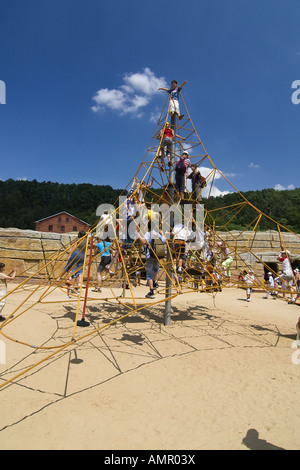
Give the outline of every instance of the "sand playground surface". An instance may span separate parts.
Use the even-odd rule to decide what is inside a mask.
[[[65,292],[57,291],[44,303],[38,303],[3,328],[3,332],[12,339],[0,336],[6,347],[6,364],[0,364],[0,385],[19,374],[18,378],[0,389],[1,404],[0,449],[154,450],[191,450],[220,449],[237,450],[260,449],[298,449],[300,444],[300,409],[299,400],[300,350],[295,349],[296,324],[300,315],[299,305],[288,305],[286,301],[263,298],[263,292],[254,292],[248,304],[244,289],[228,288],[216,294],[197,292],[177,296],[172,302],[172,323],[168,327],[163,324],[164,303],[153,305],[114,323],[109,324],[129,311],[125,308],[96,300],[106,294],[93,294],[93,300],[87,302],[86,318],[90,323],[89,327],[76,329],[76,337],[80,339],[62,350],[74,333],[76,303],[67,300]],[[3,314],[7,317],[26,295],[25,290],[8,297]],[[135,288],[135,294],[143,298],[148,288],[143,286]],[[37,345],[46,349],[37,349],[29,345]]]

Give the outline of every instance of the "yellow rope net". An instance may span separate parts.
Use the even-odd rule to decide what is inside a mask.
[[[169,302],[178,295],[196,291],[205,292],[213,296],[225,288],[238,287],[256,288],[281,299],[290,298],[294,303],[299,301],[297,279],[292,260],[300,259],[300,253],[289,253],[299,240],[299,236],[266,215],[245,198],[215,165],[206,150],[195,128],[182,96],[184,116],[181,120],[169,114],[170,102],[167,98],[147,149],[140,165],[123,194],[123,200],[116,201],[109,214],[109,219],[100,220],[81,240],[81,266],[76,268],[76,260],[70,265],[70,257],[76,248],[79,240],[51,256],[46,263],[0,299],[19,296],[20,301],[0,326],[0,332],[3,338],[46,353],[41,359],[12,377],[3,379],[0,388],[4,387],[64,350],[135,313],[158,304]],[[72,336],[55,344],[33,344],[17,337],[14,328],[20,318],[35,308],[42,313],[44,306],[52,304],[56,308],[70,304],[77,306]],[[155,231],[162,229],[166,240],[164,258],[157,258],[160,270],[158,284],[154,298],[145,298],[148,291],[145,279],[146,261],[142,243],[150,221]],[[176,186],[175,173],[176,160],[187,150],[191,164],[205,173],[205,179],[199,191],[193,190],[189,176],[190,168],[185,176],[185,190],[183,199]],[[110,271],[102,281],[102,292],[92,292],[97,284],[96,271],[100,256],[106,252],[107,246],[101,251],[94,249],[99,233],[104,234],[106,229],[110,230],[112,261]],[[85,308],[95,302],[104,306],[122,306],[125,314],[97,328],[85,321]],[[275,226],[272,231],[274,252],[266,256],[260,248],[260,229],[265,218]],[[239,200],[228,206],[213,208],[213,197],[221,182],[223,191],[238,194]],[[277,250],[288,257],[293,272],[289,277],[278,272],[279,262],[274,254]],[[131,227],[135,233],[135,237],[123,240],[122,233],[126,228],[126,219],[122,219],[121,215],[128,212],[128,202],[136,208],[130,219]],[[166,123],[170,124],[174,137],[171,150],[166,147],[161,130],[165,130]],[[232,222],[243,213],[247,213],[247,222],[243,230],[230,230]],[[173,215],[162,221],[161,209],[168,211],[171,207]],[[83,273],[77,286],[73,283],[81,268]],[[275,281],[275,285],[266,283],[269,274]],[[202,211],[201,221],[196,220],[200,207]],[[205,202],[204,209],[200,202],[204,197]],[[82,330],[83,325],[88,327]]]

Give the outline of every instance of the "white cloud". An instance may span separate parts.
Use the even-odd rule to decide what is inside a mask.
[[[208,185],[203,191],[203,197],[209,197],[207,196],[214,197],[223,196],[230,193],[229,191],[222,191],[218,189],[215,185],[211,187],[210,187],[209,183]]]
[[[151,122],[156,125],[159,119],[161,113],[161,109],[157,107],[156,106],[152,112],[151,111],[150,118],[150,122]]]
[[[135,96],[131,98],[131,104],[126,105],[126,111],[127,113],[131,113],[135,112],[141,108],[145,107],[149,102],[149,100],[147,97],[143,96],[135,95]]]
[[[291,190],[295,189],[294,185],[292,184],[291,184],[286,187],[280,184],[276,184],[274,188],[274,189],[278,191],[287,190]]]
[[[167,85],[164,78],[160,78],[156,77],[154,73],[150,69],[146,67],[143,72],[144,73],[125,74],[124,79],[125,84],[122,88],[128,93],[133,92],[140,92],[146,95],[152,95],[158,92],[158,87],[167,87]]]
[[[158,92],[158,87],[167,87],[166,80],[162,77],[158,78],[149,68],[145,68],[142,73],[126,73],[123,78],[123,84],[117,89],[112,89],[104,88],[97,91],[93,98],[95,105],[91,107],[92,111],[97,112],[102,112],[108,109],[109,110],[117,112],[121,115],[128,114],[135,115],[135,117],[140,117],[142,116],[141,112],[150,102],[153,96]],[[150,119],[153,119],[153,115],[151,115]]]
[[[257,169],[261,167],[259,165],[252,162],[251,162],[249,166],[249,168],[252,168]]]
[[[94,111],[100,110],[104,110],[106,106],[108,108],[114,110],[122,110],[126,100],[125,94],[119,90],[111,90],[107,89],[102,89],[97,92],[93,99],[96,103]]]
[[[191,155],[192,157],[193,152],[193,148],[191,148],[191,145],[186,143],[183,140],[182,142],[182,151],[187,151],[190,157]]]

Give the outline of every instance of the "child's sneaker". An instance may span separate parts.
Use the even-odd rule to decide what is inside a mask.
[[[101,293],[101,288],[99,287],[92,289],[92,292],[97,292]]]
[[[148,295],[147,293],[145,297],[148,298],[154,299],[155,297],[153,293],[149,292]]]

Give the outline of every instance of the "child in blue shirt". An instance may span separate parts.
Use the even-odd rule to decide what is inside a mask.
[[[110,241],[102,240],[98,238],[98,242],[95,247],[97,248],[101,255],[101,260],[98,266],[97,271],[97,279],[98,287],[97,287],[91,291],[96,292],[101,292],[101,287],[102,281],[101,276],[103,271],[106,270],[110,272],[110,274],[112,274],[109,270],[109,266],[112,260],[111,254],[110,251],[111,243]]]
[[[187,81],[184,81],[181,86],[178,87],[178,84],[176,80],[171,81],[171,87],[170,89],[164,88],[160,88],[157,90],[163,90],[170,94],[171,95],[170,100],[170,107],[169,112],[170,114],[175,116],[177,115],[180,121],[184,116],[185,115],[180,115],[179,102],[179,98],[180,92],[182,88],[186,83],[187,85]]]

